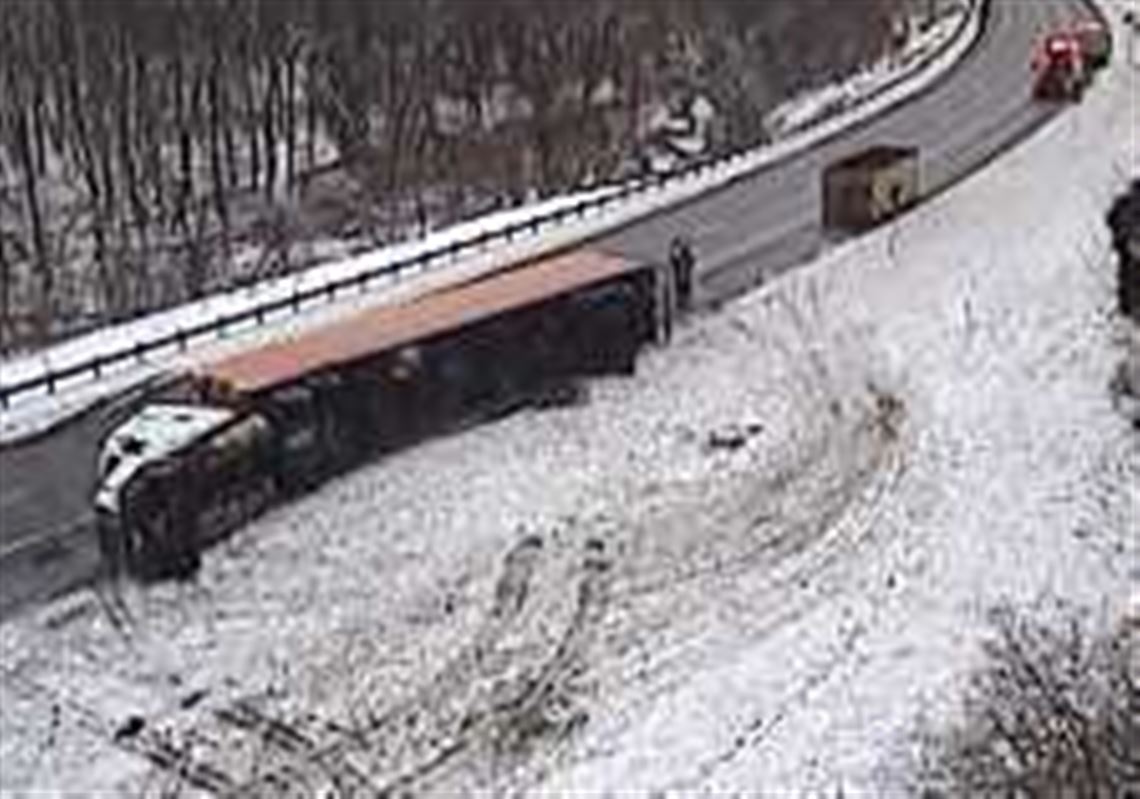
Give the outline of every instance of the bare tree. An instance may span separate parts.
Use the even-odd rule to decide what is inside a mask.
[[[352,228],[379,238],[469,213],[505,197],[516,202],[532,190],[547,194],[608,176],[639,150],[642,120],[669,90],[671,49],[682,40],[697,64],[683,79],[732,113],[719,148],[753,143],[765,106],[792,90],[875,56],[883,42],[883,21],[910,0],[736,2],[732,0],[412,0],[99,0],[0,0],[0,176],[4,346],[41,343],[73,331],[71,321],[91,311],[106,321],[190,298],[245,277],[236,270],[258,260],[236,256],[242,248],[258,247],[258,227],[285,209],[296,236],[339,234],[311,223],[305,215],[316,176],[332,176]],[[21,319],[35,318],[29,335]]]
[[[1140,641],[1139,619],[1130,619],[1100,634],[1091,630],[1089,620],[1063,604],[1051,603],[1029,612],[1005,605],[992,612],[994,634],[985,646],[986,664],[976,675],[967,694],[962,723],[928,737],[920,784],[926,795],[1122,797],[1140,793],[1140,660],[1136,659]]]

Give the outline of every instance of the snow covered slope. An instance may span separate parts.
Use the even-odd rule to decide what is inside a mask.
[[[519,415],[390,457],[262,520],[207,557],[198,583],[129,591],[113,615],[91,596],[75,596],[0,626],[0,780],[7,789],[160,791],[189,782],[215,790],[288,785],[310,793],[329,783],[457,794],[477,789],[582,792],[875,790],[899,789],[915,717],[943,714],[973,661],[985,611],[994,601],[1058,594],[1098,612],[1113,613],[1140,581],[1135,523],[1140,493],[1140,442],[1111,406],[1107,385],[1120,354],[1102,209],[1140,162],[1135,135],[1136,72],[1119,61],[1082,103],[988,169],[890,227],[830,252],[816,264],[684,329],[673,347],[651,354],[637,378],[596,383],[587,406]],[[182,764],[182,778],[155,766],[139,752]]]

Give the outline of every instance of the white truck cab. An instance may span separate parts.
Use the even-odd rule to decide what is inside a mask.
[[[122,491],[132,478],[147,465],[172,455],[204,436],[232,422],[236,415],[235,411],[225,408],[169,403],[155,403],[144,407],[137,413],[110,433],[105,439],[98,456],[98,482],[94,501],[96,510],[103,513],[118,514],[120,508]]]

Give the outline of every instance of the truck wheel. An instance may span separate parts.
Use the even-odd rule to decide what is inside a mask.
[[[121,530],[122,540],[122,555],[128,573],[137,577],[145,576],[147,563],[151,555],[147,532],[132,520],[124,520]]]
[[[162,559],[162,545],[156,538],[156,533],[151,523],[147,524],[132,524],[127,531],[127,560],[131,573],[137,577],[144,580],[152,578],[161,572],[159,565]]]

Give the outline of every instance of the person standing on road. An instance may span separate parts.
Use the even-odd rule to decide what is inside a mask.
[[[690,310],[692,306],[693,274],[695,263],[695,256],[690,242],[683,234],[673,237],[670,247],[669,261],[674,273],[678,308],[685,313]]]

